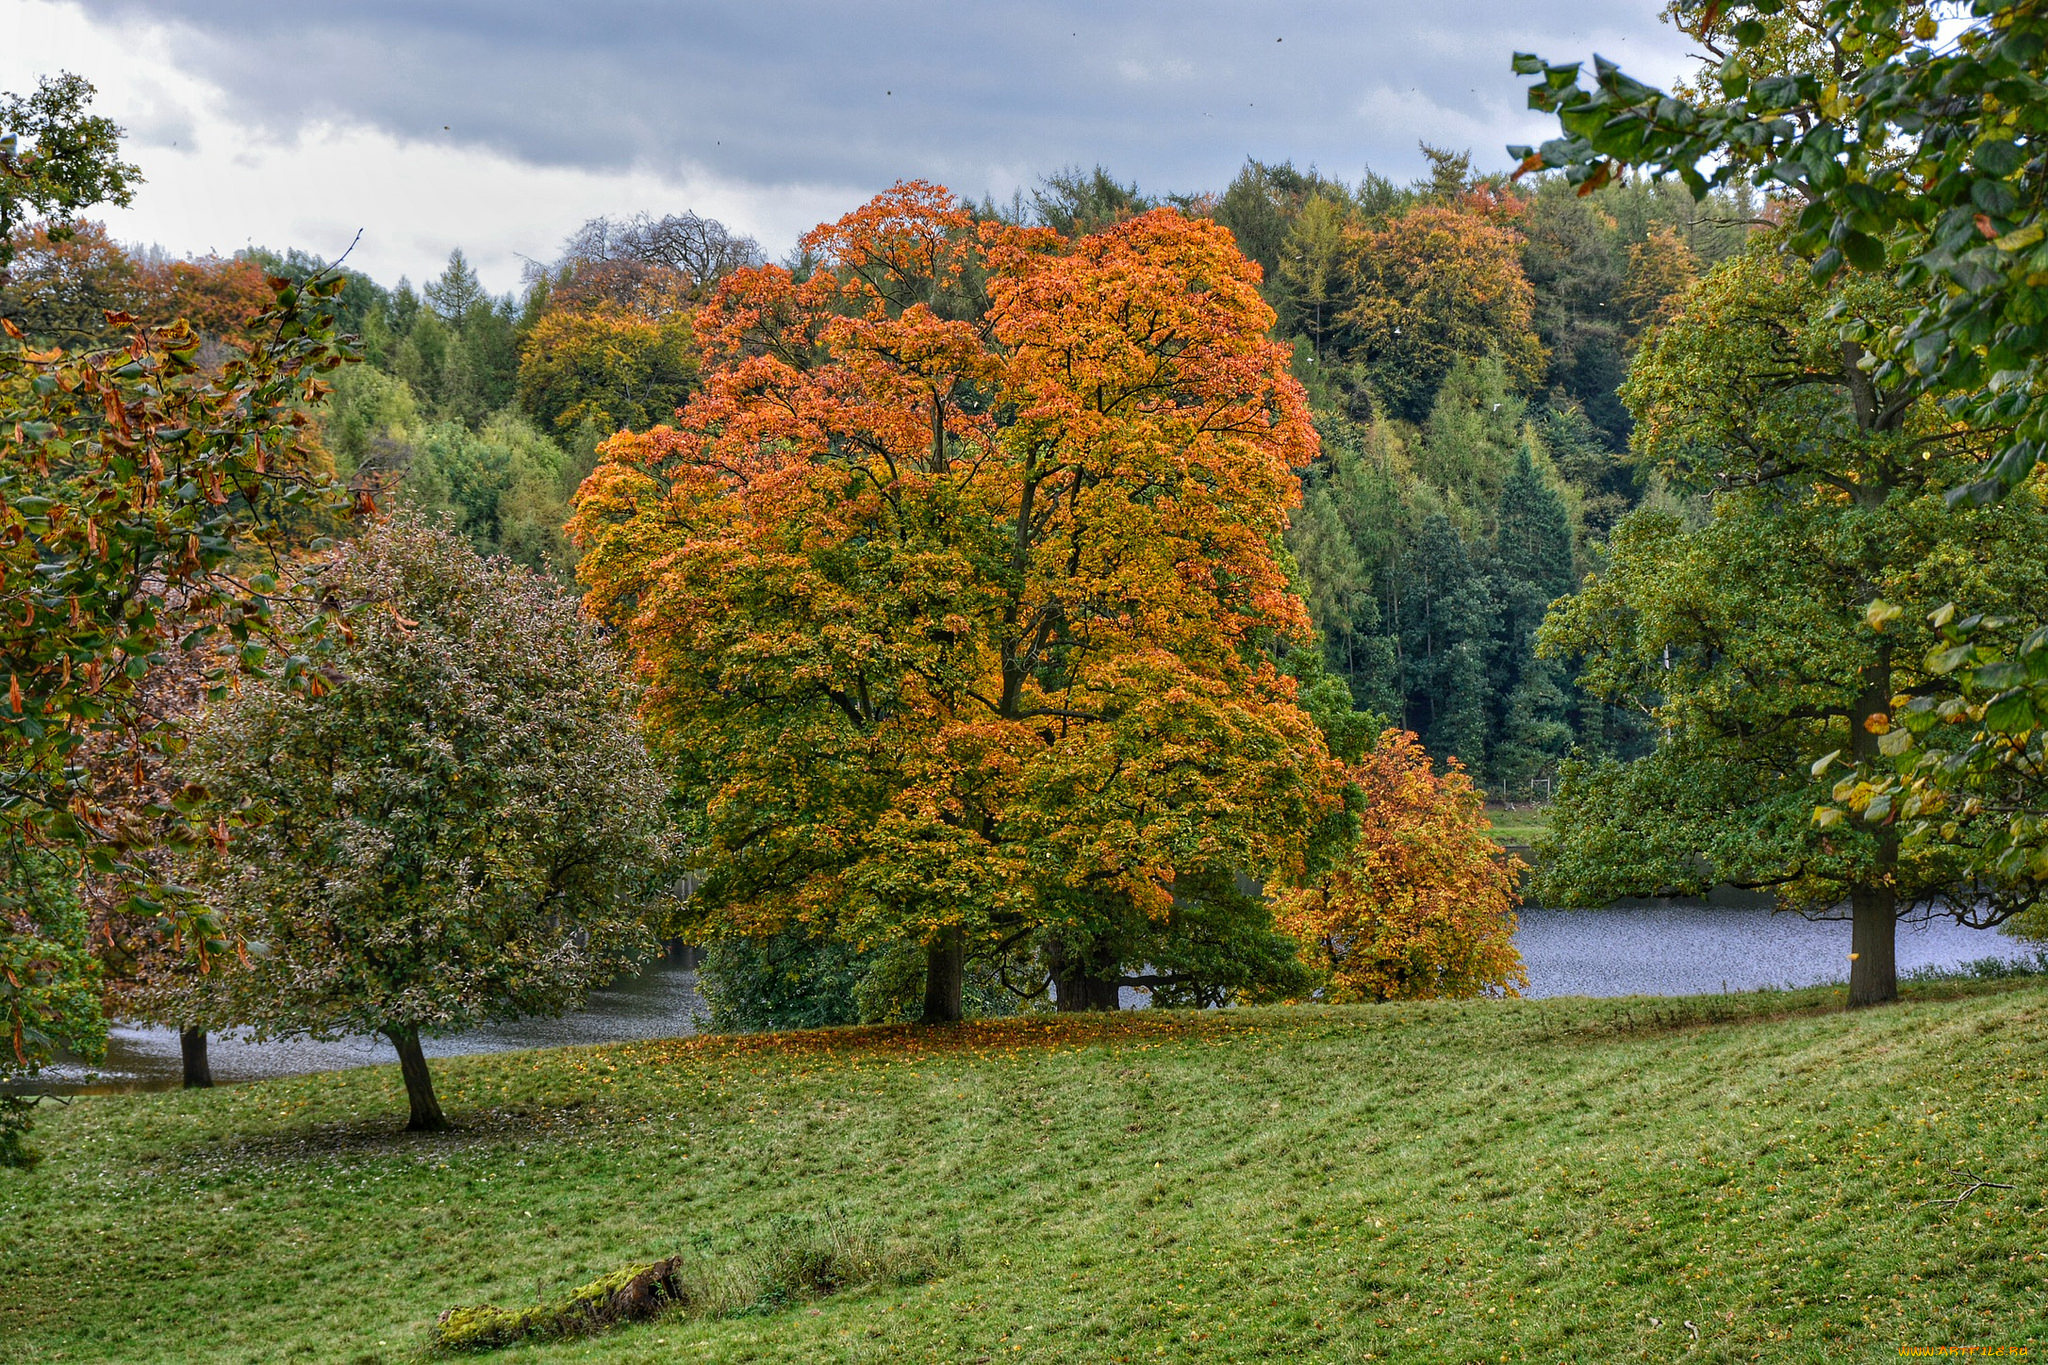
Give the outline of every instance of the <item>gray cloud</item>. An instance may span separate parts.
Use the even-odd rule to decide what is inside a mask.
[[[1679,69],[1683,45],[1656,21],[1657,0],[1535,0],[1513,6],[1476,0],[1309,0],[1275,5],[1216,0],[1112,4],[793,0],[659,4],[646,0],[462,0],[450,4],[376,0],[319,7],[266,0],[82,0],[89,14],[171,24],[169,60],[227,90],[237,116],[276,134],[319,120],[366,124],[403,138],[489,148],[532,164],[676,174],[691,170],[750,186],[882,185],[910,175],[939,180],[968,195],[999,195],[1065,163],[1102,164],[1155,190],[1220,187],[1246,155],[1310,162],[1349,178],[1368,166],[1402,177],[1418,171],[1417,138],[1474,150],[1481,165],[1502,165],[1504,143],[1543,133],[1507,63],[1514,48],[1579,58],[1596,49],[1656,76]]]

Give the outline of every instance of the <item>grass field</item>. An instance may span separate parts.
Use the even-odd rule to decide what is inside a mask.
[[[0,1353],[10,1360],[375,1362],[420,1359],[438,1310],[483,1302],[525,1305],[627,1263],[683,1250],[724,1257],[828,1209],[889,1235],[958,1243],[930,1281],[502,1351],[504,1361],[1891,1361],[1907,1346],[2048,1346],[2047,985],[2040,980],[1916,987],[1905,1005],[1845,1015],[1833,990],[1656,1001],[1483,1002],[1011,1020],[925,1034],[888,1028],[508,1054],[435,1064],[457,1132],[420,1141],[395,1131],[405,1110],[395,1067],[184,1094],[99,1097],[41,1111],[41,1168],[0,1173]],[[1957,1166],[2000,1184],[1950,1208]]]
[[[1537,836],[1550,831],[1548,808],[1525,806],[1517,811],[1490,807],[1486,813],[1495,840],[1512,845],[1527,845]]]

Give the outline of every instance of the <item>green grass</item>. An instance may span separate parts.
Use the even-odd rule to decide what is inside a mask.
[[[499,1353],[504,1361],[1893,1361],[1902,1345],[2048,1345],[2043,1130],[2048,1108],[2048,984],[2036,979],[1920,985],[1902,1006],[1846,1015],[1830,990],[1659,1001],[1482,1002],[1017,1020],[929,1033],[876,1029],[510,1054],[437,1063],[441,1092],[461,1130],[422,1141],[395,1131],[405,1109],[392,1067],[195,1093],[100,1097],[42,1111],[40,1169],[0,1173],[0,1358],[37,1361],[401,1361],[421,1357],[437,1311],[489,1301],[516,1307],[663,1254],[742,1257],[792,1220],[841,1215],[890,1235],[956,1244],[935,1278],[730,1316],[676,1318]],[[1947,1210],[1956,1165],[2003,1184]]]
[[[1526,845],[1539,835],[1547,833],[1551,827],[1548,807],[1525,807],[1519,810],[1489,809],[1486,814],[1496,841],[1512,845]]]

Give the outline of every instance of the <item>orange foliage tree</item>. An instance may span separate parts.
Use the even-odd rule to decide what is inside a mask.
[[[72,348],[117,344],[121,328],[107,321],[107,313],[131,311],[138,301],[138,273],[131,257],[98,222],[82,220],[74,222],[45,222],[18,229],[6,245],[13,263],[0,284],[0,316],[18,326],[31,342]]]
[[[1513,941],[1516,863],[1490,839],[1480,796],[1455,760],[1439,775],[1414,733],[1389,729],[1349,773],[1364,798],[1357,839],[1341,862],[1314,882],[1279,895],[1279,921],[1327,975],[1324,997],[1337,1002],[1517,994],[1528,981]]]
[[[909,182],[803,239],[822,267],[801,280],[775,265],[735,273],[698,317],[706,383],[670,427],[614,438],[581,493],[574,522],[591,608],[621,626],[647,677],[647,716],[703,820],[699,909],[709,933],[768,934],[796,925],[862,942],[915,941],[927,949],[926,1019],[957,1017],[962,955],[1038,951],[1064,1008],[1114,1007],[1119,984],[1239,991],[1293,984],[1300,966],[1238,874],[1281,875],[1299,867],[1308,833],[1335,806],[1339,771],[1270,648],[1310,629],[1275,548],[1317,437],[1249,265],[1217,225],[1158,210],[1081,240],[974,219],[945,189]]]
[[[251,320],[273,305],[263,266],[252,258],[210,256],[196,259],[144,262],[138,272],[138,314],[163,324],[182,317],[197,331],[214,338],[243,336]]]

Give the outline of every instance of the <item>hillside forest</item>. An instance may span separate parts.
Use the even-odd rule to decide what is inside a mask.
[[[1405,186],[1369,172],[1354,184],[1288,163],[1249,162],[1222,190],[1154,195],[1099,168],[1058,173],[1006,204],[981,203],[977,216],[1083,235],[1163,205],[1222,224],[1252,261],[1309,401],[1323,456],[1308,467],[1285,543],[1329,670],[1359,709],[1416,733],[1433,756],[1458,759],[1485,791],[1515,800],[1545,794],[1569,751],[1633,758],[1649,747],[1641,710],[1608,703],[1581,686],[1570,661],[1539,657],[1533,639],[1548,607],[1602,564],[1612,527],[1642,505],[1697,519],[1697,507],[1630,456],[1631,418],[1617,394],[1635,351],[1699,274],[1739,251],[1767,210],[1745,190],[1696,201],[1679,187],[1636,183],[1581,197],[1558,177],[1517,182],[1474,171],[1468,155],[1425,146],[1432,174]],[[321,440],[341,478],[376,502],[449,516],[474,547],[573,583],[579,554],[564,534],[572,497],[612,433],[662,423],[700,387],[694,318],[727,274],[765,259],[754,241],[689,211],[589,221],[509,294],[492,295],[458,247],[436,279],[385,285],[342,266],[337,326],[358,336],[364,363],[340,369],[318,418]],[[298,248],[183,261],[115,242],[99,224],[83,220],[18,228],[0,308],[32,341],[75,349],[116,341],[109,310],[147,321],[185,316],[204,335],[227,338],[268,301],[265,275],[308,276],[328,264]],[[799,279],[816,263],[789,259]]]

